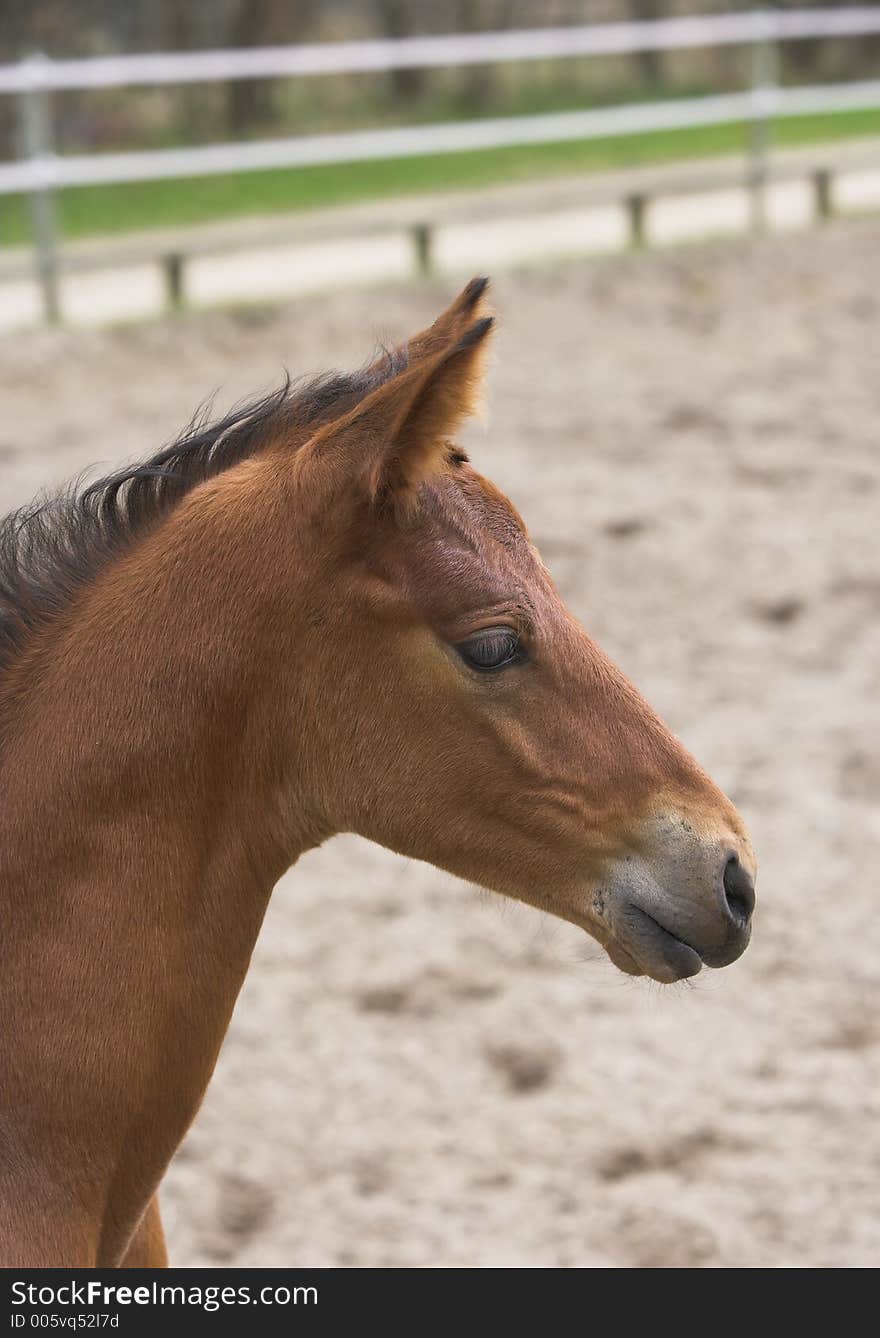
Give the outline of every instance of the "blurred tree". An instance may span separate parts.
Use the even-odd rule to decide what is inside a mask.
[[[233,135],[239,136],[256,123],[270,119],[273,83],[265,79],[240,79],[229,81],[227,99],[227,118],[229,129]],[[270,0],[240,0],[232,16],[228,32],[228,46],[235,48],[257,47],[270,43],[268,32],[272,6]]]
[[[477,5],[468,0],[460,0],[449,9],[453,10],[451,28],[460,32],[496,31],[511,27],[513,16],[513,0],[484,0],[483,5]],[[464,101],[468,106],[481,107],[490,101],[496,85],[497,69],[495,65],[478,66],[470,65],[463,71],[462,90]]]
[[[175,0],[160,0],[157,6],[161,27],[163,49],[174,51],[194,49],[192,8]],[[182,85],[179,91],[179,99],[184,131],[189,137],[198,132],[200,119],[199,112],[200,90],[191,85]]]
[[[859,38],[850,38],[836,41],[822,38],[797,40],[786,44],[783,54],[783,69],[789,73],[794,81],[820,81],[827,79],[869,78],[875,75],[880,54],[880,36],[864,35]],[[814,4],[805,6],[803,0],[783,0],[775,6],[783,9],[809,7],[837,9],[850,7],[854,0],[814,0]]]
[[[428,16],[425,12],[432,7],[417,0],[374,0],[374,8],[381,37],[401,38],[431,30],[424,22]],[[416,101],[423,95],[428,73],[425,69],[399,69],[389,71],[389,81],[394,96],[405,101]]]
[[[665,75],[663,53],[655,50],[647,50],[634,53],[634,60],[639,73],[640,81],[650,86],[659,86],[663,83]],[[630,16],[633,21],[650,21],[669,16],[670,5],[665,0],[628,0]]]
[[[26,38],[29,28],[29,11],[21,4],[20,0],[0,0],[0,61],[11,61],[24,54],[26,46]]]
[[[11,62],[26,53],[27,12],[19,0],[0,0],[0,61]],[[17,156],[16,111],[13,97],[0,97],[0,157],[7,159]]]

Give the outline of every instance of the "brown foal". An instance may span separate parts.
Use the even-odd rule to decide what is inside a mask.
[[[359,373],[282,391],[213,425],[199,424],[150,462],[7,519],[0,533],[0,871],[4,948],[0,992],[0,1262],[7,1265],[162,1265],[166,1258],[155,1193],[209,1081],[274,883],[300,853],[348,830],[572,921],[597,939],[621,970],[667,983],[734,960],[748,944],[755,860],[739,814],[565,608],[512,506],[452,442],[475,402],[491,320],[483,312],[485,281],[473,281],[431,328]]]

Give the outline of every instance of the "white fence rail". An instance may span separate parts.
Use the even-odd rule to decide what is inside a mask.
[[[56,61],[43,56],[31,57],[15,65],[0,66],[0,93],[25,92],[32,89],[64,90],[219,81],[273,77],[300,77],[409,68],[441,67],[554,58],[624,54],[636,52],[781,42],[792,39],[844,37],[880,33],[880,10],[875,5],[832,10],[752,10],[741,13],[595,25],[335,43],[318,43],[299,46],[120,56]]]
[[[71,156],[40,155],[17,163],[0,165],[0,194],[42,191],[66,187],[165,179],[263,169],[335,164],[510,146],[604,138],[645,132],[760,120],[780,116],[880,107],[879,80],[838,85],[786,88],[768,87],[724,95],[619,106],[581,111],[421,125],[413,127],[309,136],[187,148]]]
[[[880,8],[864,6],[833,10],[756,10],[735,14],[587,26],[239,50],[125,56],[56,61],[40,55],[0,68],[0,94],[18,95],[23,160],[0,164],[0,194],[27,192],[31,198],[37,261],[47,319],[58,319],[56,232],[52,192],[68,186],[127,182],[272,168],[288,168],[612,136],[744,121],[752,125],[750,160],[756,219],[760,220],[762,188],[768,172],[768,123],[773,117],[880,107],[880,80],[813,87],[779,88],[775,81],[777,43],[804,38],[842,38],[880,33]],[[723,95],[566,112],[186,148],[62,156],[54,155],[50,101],[53,91],[277,77],[306,77],[329,74],[709,47],[733,44],[754,49],[752,88]]]

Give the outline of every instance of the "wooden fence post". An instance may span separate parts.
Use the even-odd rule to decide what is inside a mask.
[[[168,253],[162,257],[162,265],[165,283],[165,292],[168,309],[173,312],[180,311],[184,304],[185,295],[184,286],[184,256],[178,252]]]
[[[641,249],[645,244],[646,236],[645,223],[646,225],[647,197],[641,192],[628,195],[625,200],[625,205],[629,222],[629,229],[630,245],[635,249]]]
[[[421,278],[429,277],[433,269],[432,242],[432,229],[430,224],[424,223],[417,223],[412,228],[411,232],[414,250],[415,266],[417,275]]]
[[[832,188],[832,177],[829,169],[817,169],[813,175],[815,210],[817,221],[826,222],[832,217],[833,211]]]

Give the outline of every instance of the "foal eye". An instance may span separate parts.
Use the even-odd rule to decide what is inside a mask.
[[[468,665],[479,670],[496,670],[518,661],[522,658],[518,636],[508,628],[491,628],[479,632],[456,646],[458,652]]]

